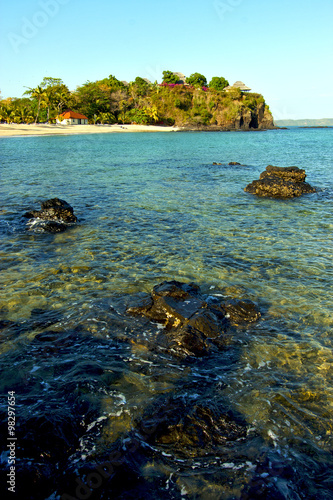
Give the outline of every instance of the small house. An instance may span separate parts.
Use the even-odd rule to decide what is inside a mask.
[[[240,81],[236,81],[231,87],[230,85],[224,88],[225,91],[229,91],[235,89],[235,88],[239,88],[242,92],[248,92],[252,89],[248,87],[244,84],[244,83]]]
[[[71,110],[67,110],[59,115],[56,120],[57,123],[65,125],[73,125],[88,124],[88,119],[85,115],[75,112]]]
[[[185,75],[180,72],[174,72],[173,74],[178,77],[178,82],[176,83],[181,84],[186,84],[186,79]]]

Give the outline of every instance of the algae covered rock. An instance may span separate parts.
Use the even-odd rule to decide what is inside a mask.
[[[223,345],[223,335],[229,327],[237,326],[246,323],[252,323],[260,318],[259,308],[251,301],[226,298],[222,301],[220,297],[203,296],[199,286],[194,283],[188,284],[176,281],[165,281],[154,287],[151,294],[141,295],[127,307],[127,313],[134,316],[143,316],[164,326],[158,336],[158,342],[171,353],[181,357],[189,356],[206,356],[214,345]]]
[[[77,223],[77,218],[74,214],[73,208],[65,201],[58,198],[52,198],[41,203],[41,210],[33,210],[25,213],[24,217],[29,219],[29,223],[30,229],[53,233],[65,231],[69,224]]]
[[[246,186],[244,190],[252,194],[263,197],[286,198],[298,197],[306,193],[312,193],[316,190],[305,181],[306,175],[304,170],[295,166],[287,167],[280,167],[269,165],[264,172],[261,173],[259,180],[255,180]]]

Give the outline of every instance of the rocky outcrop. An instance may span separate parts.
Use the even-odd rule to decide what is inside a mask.
[[[28,218],[30,228],[33,229],[48,232],[61,232],[66,230],[69,224],[77,223],[77,218],[74,214],[73,208],[65,201],[58,198],[52,198],[41,203],[41,210],[33,210],[24,214],[24,217]]]
[[[220,446],[225,446],[229,443],[237,441],[239,443],[246,438],[247,428],[246,423],[240,418],[234,415],[230,411],[224,412],[212,404],[208,405],[195,405],[184,402],[183,398],[175,398],[162,396],[145,412],[138,426],[140,430],[144,430],[149,442],[155,445],[167,445],[169,452],[178,457],[196,457],[205,456],[218,450]]]
[[[214,344],[220,345],[223,340],[223,334],[229,326],[235,326],[256,321],[260,318],[260,313],[256,305],[249,300],[227,299],[221,301],[219,297],[202,295],[199,285],[192,283],[187,284],[176,281],[166,281],[154,287],[150,295],[141,296],[127,307],[127,313],[136,316],[144,316],[165,326],[160,338],[161,343],[171,352],[182,357],[189,355],[200,356],[207,355]]]
[[[269,165],[264,172],[261,173],[259,180],[255,180],[244,188],[245,191],[256,195],[265,197],[286,198],[298,197],[305,193],[311,193],[316,192],[314,188],[305,182],[306,175],[304,170],[294,166],[288,167],[280,167]]]

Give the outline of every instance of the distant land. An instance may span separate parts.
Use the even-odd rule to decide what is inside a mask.
[[[280,126],[303,126],[316,127],[329,126],[329,127],[333,126],[333,118],[325,118],[321,119],[308,119],[290,120],[292,119],[286,120],[274,120],[275,125]]]

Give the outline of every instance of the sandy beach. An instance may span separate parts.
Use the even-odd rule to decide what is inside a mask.
[[[149,125],[120,125],[116,124],[112,125],[78,125],[30,124],[0,124],[0,137],[32,136],[53,135],[65,135],[86,134],[107,133],[146,132],[169,132],[181,130],[179,128],[171,126],[172,127]]]

